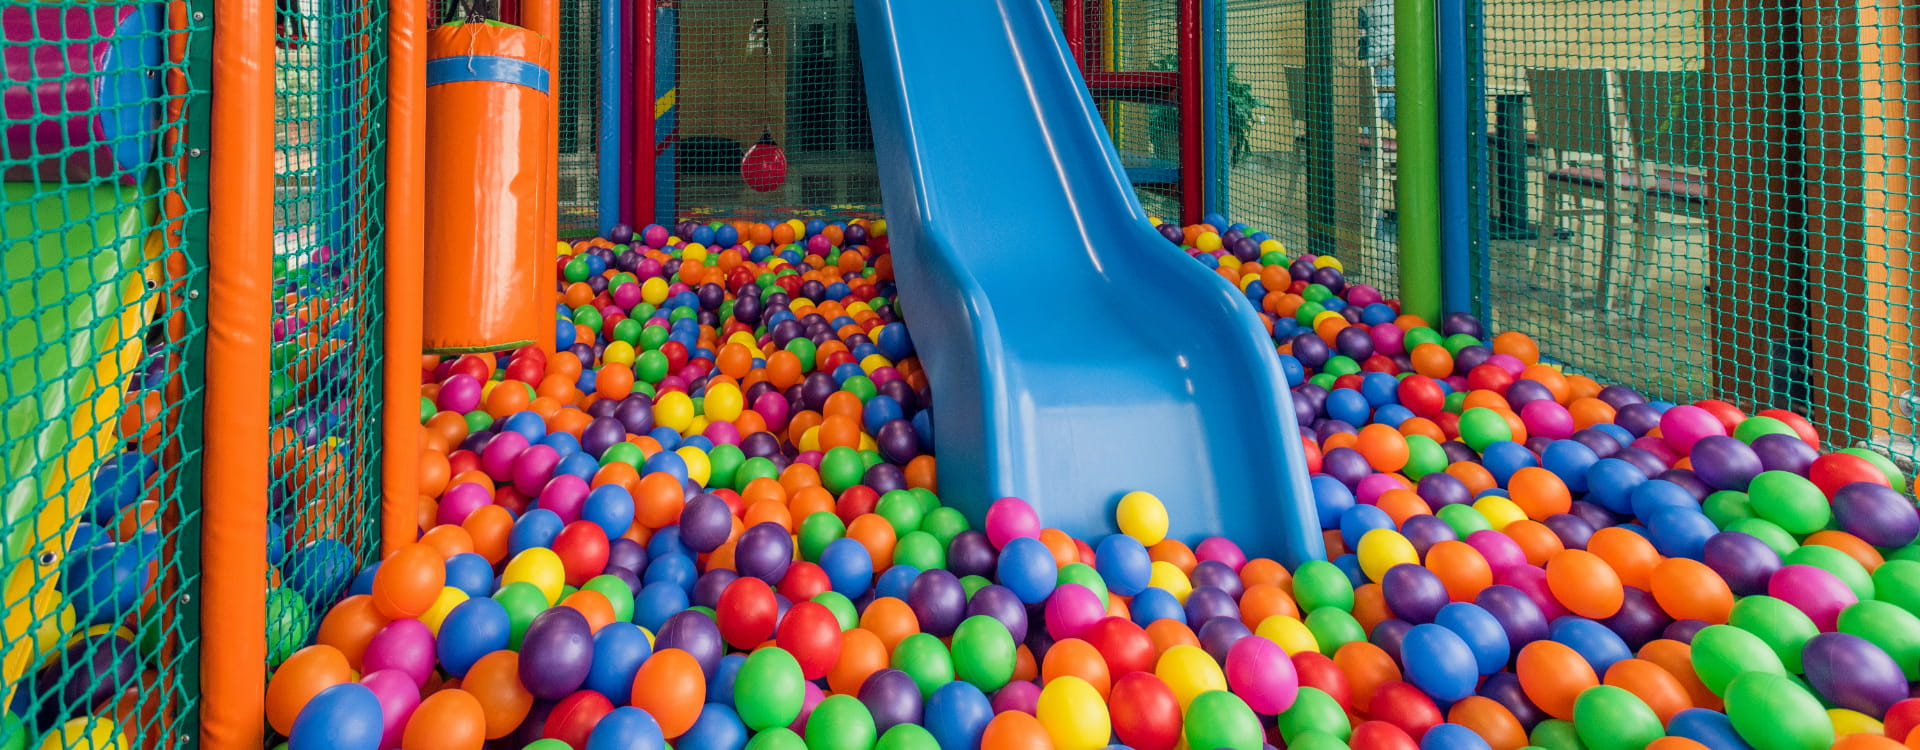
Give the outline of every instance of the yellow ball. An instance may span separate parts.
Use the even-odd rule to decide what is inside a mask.
[[[636,360],[636,354],[632,345],[625,341],[616,340],[608,345],[603,355],[604,362],[629,366]]]
[[[1303,652],[1319,652],[1318,640],[1301,619],[1285,615],[1273,615],[1261,620],[1255,631],[1256,635],[1272,641],[1291,656]]]
[[[813,426],[804,431],[796,445],[802,452],[819,450],[818,433],[818,426]]]
[[[744,408],[744,396],[739,387],[729,382],[722,382],[710,388],[703,400],[704,415],[710,420],[731,422],[740,416]]]
[[[115,725],[110,719],[97,717],[83,717],[69,720],[39,743],[39,750],[122,750],[126,746]]]
[[[1502,530],[1510,523],[1527,519],[1525,512],[1516,504],[1504,497],[1490,495],[1474,501],[1473,508],[1487,519],[1492,528],[1497,531]]]
[[[1055,750],[1097,750],[1107,745],[1112,731],[1110,715],[1105,702],[1093,686],[1080,677],[1068,675],[1055,678],[1044,686],[1037,700],[1036,716],[1052,740]]]
[[[1148,546],[1155,545],[1166,538],[1169,522],[1167,510],[1161,500],[1152,494],[1142,491],[1126,493],[1121,499],[1116,510],[1116,519],[1121,532]]]
[[[423,614],[418,619],[429,628],[430,632],[437,638],[442,624],[455,607],[469,599],[468,594],[462,590],[451,586],[443,588],[433,605]]]
[[[1315,268],[1331,268],[1338,271],[1344,271],[1344,266],[1337,258],[1327,255],[1317,256],[1314,262]]]
[[[732,344],[740,344],[751,349],[757,349],[757,342],[751,333],[740,331],[728,337],[727,343]]]
[[[653,408],[656,424],[668,427],[685,435],[687,428],[691,426],[695,417],[694,405],[691,398],[686,393],[678,391],[671,391],[660,395],[655,401]]]
[[[893,363],[884,356],[880,354],[872,354],[863,358],[859,363],[863,371],[870,374],[883,367],[891,367]]]
[[[1834,727],[1836,736],[1843,737],[1852,734],[1863,734],[1884,735],[1885,730],[1882,723],[1863,713],[1847,709],[1835,708],[1827,710],[1827,714]]]
[[[687,466],[689,478],[701,485],[706,485],[711,476],[711,463],[707,453],[694,446],[683,446],[673,451],[684,460]]]
[[[1320,324],[1329,319],[1338,319],[1344,321],[1344,317],[1339,313],[1331,311],[1325,311],[1313,317],[1313,325],[1316,329]]]
[[[856,450],[863,451],[878,451],[877,444],[870,435],[862,433],[859,445]]]
[[[659,277],[653,277],[641,283],[642,300],[648,304],[657,306],[667,299],[670,285],[667,281]]]
[[[555,244],[556,256],[565,256],[573,254],[573,248],[568,242],[560,241]]]
[[[708,250],[705,246],[697,243],[690,243],[682,250],[682,259],[688,261],[699,261],[703,262],[709,255]]]
[[[887,222],[883,219],[876,219],[869,225],[869,237],[876,237],[885,236],[887,233]]]
[[[1170,648],[1159,657],[1154,672],[1173,693],[1184,711],[1195,697],[1210,690],[1228,690],[1225,676],[1218,663],[1206,652],[1197,646],[1182,644]]]
[[[1286,246],[1277,239],[1268,239],[1261,242],[1259,246],[1259,250],[1263,255],[1269,252],[1286,253]]]
[[[483,383],[482,388],[482,403],[484,404],[485,400],[489,398],[494,389],[500,385],[502,381],[489,380]]]
[[[1242,267],[1242,262],[1237,258],[1231,255],[1227,255],[1218,259],[1219,266],[1231,269],[1236,269]]]
[[[1205,252],[1210,252],[1222,248],[1222,239],[1217,233],[1211,232],[1201,232],[1195,239],[1194,245],[1196,249]]]
[[[1187,575],[1171,563],[1163,561],[1154,561],[1150,567],[1149,586],[1162,589],[1174,595],[1178,601],[1184,604],[1192,590],[1192,585]]]
[[[558,603],[565,585],[565,570],[561,559],[549,548],[535,547],[524,550],[513,558],[502,573],[502,585],[520,582],[528,583],[539,589],[546,598],[550,606]]]
[[[1377,582],[1382,580],[1387,570],[1396,565],[1406,563],[1419,564],[1419,556],[1414,546],[1407,538],[1395,531],[1382,528],[1366,532],[1358,542],[1356,552],[1361,568],[1370,580]]]
[[[703,415],[696,415],[683,433],[683,435],[691,435],[702,434],[710,423],[709,419]]]

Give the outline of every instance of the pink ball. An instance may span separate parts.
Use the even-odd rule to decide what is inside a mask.
[[[1366,284],[1355,284],[1347,288],[1345,299],[1350,306],[1363,308],[1369,305],[1382,303],[1385,301],[1383,295],[1375,288]]]
[[[808,238],[806,246],[809,253],[816,254],[823,254],[831,248],[831,244],[824,235],[817,234]]]
[[[420,686],[414,683],[411,677],[399,670],[389,669],[368,674],[359,682],[374,693],[380,705],[383,719],[383,733],[379,747],[383,750],[390,750],[399,746],[407,722],[421,701]]]
[[[1472,389],[1463,375],[1448,375],[1443,379],[1454,392],[1470,392]]]
[[[1838,617],[1842,610],[1858,601],[1854,592],[1834,574],[1814,566],[1797,564],[1782,566],[1768,580],[1768,594],[1794,606],[1807,615],[1822,632],[1835,631]]]
[[[524,450],[514,462],[512,469],[513,484],[519,490],[530,495],[538,494],[550,480],[560,457],[555,449],[546,445],[533,445]]]
[[[1373,505],[1381,495],[1390,490],[1406,488],[1399,481],[1384,473],[1375,473],[1362,478],[1355,488],[1356,501],[1362,504]]]
[[[718,421],[709,424],[702,434],[716,445],[724,444],[738,446],[742,437],[737,427],[732,422]]]
[[[1506,570],[1527,565],[1527,560],[1524,550],[1510,537],[1498,531],[1487,529],[1472,532],[1465,541],[1482,555],[1496,575]]]
[[[441,387],[437,397],[437,404],[440,409],[464,414],[478,408],[481,402],[482,385],[478,379],[464,373],[457,373],[446,378]]]
[[[1574,421],[1568,409],[1553,401],[1546,399],[1540,399],[1529,402],[1521,409],[1520,416],[1530,435],[1538,435],[1553,439],[1564,439],[1570,437],[1574,431]]]
[[[877,368],[869,374],[869,378],[876,386],[883,385],[887,382],[903,379],[903,377],[896,368],[889,366],[882,366]]]
[[[469,482],[463,482],[448,489],[440,498],[436,512],[436,521],[443,525],[457,525],[463,523],[469,515],[493,501],[493,494],[480,484]]]
[[[1032,715],[1037,713],[1037,704],[1041,689],[1038,684],[1026,681],[1016,681],[1008,684],[995,693],[990,704],[996,714],[1011,711],[1016,711]]]
[[[770,430],[779,430],[784,428],[787,424],[790,412],[789,403],[785,397],[776,392],[766,392],[755,399],[752,406],[753,411],[759,414]]]
[[[1657,438],[1647,437],[1641,437],[1631,443],[1630,447],[1643,449],[1654,455],[1667,465],[1671,466],[1682,458],[1666,441]]]
[[[1486,363],[1495,365],[1516,378],[1525,370],[1526,364],[1517,358],[1507,354],[1494,354],[1487,359]]]
[[[669,296],[677,295],[683,292],[691,291],[691,288],[683,282],[674,282],[669,285],[668,290]]]
[[[636,277],[642,281],[662,276],[664,272],[662,264],[653,258],[643,258],[636,266],[634,273]]]
[[[1549,622],[1570,612],[1555,599],[1548,588],[1545,569],[1526,565],[1509,568],[1495,574],[1495,583],[1512,586],[1528,596],[1542,612]]]
[[[1085,587],[1077,584],[1068,584],[1057,587],[1046,602],[1044,617],[1049,633],[1056,641],[1080,637],[1097,622],[1105,616],[1104,608],[1098,595]]]
[[[794,462],[806,464],[816,469],[818,469],[823,458],[824,452],[815,450],[801,452],[795,457]]]
[[[436,657],[434,638],[426,625],[415,619],[404,619],[391,622],[371,639],[363,658],[364,673],[371,674],[387,669],[397,670],[411,680],[416,687],[424,685],[431,675]]]
[[[1024,500],[1012,497],[1005,497],[996,501],[990,506],[985,518],[985,531],[990,541],[997,549],[1002,548],[1013,539],[1022,537],[1037,538],[1042,526],[1034,509]]]
[[[578,520],[590,488],[586,480],[570,474],[563,474],[550,481],[538,496],[538,507],[552,512],[559,516],[563,524],[570,524]]]
[[[612,295],[615,304],[624,310],[630,310],[641,302],[643,298],[639,285],[634,283],[624,283],[614,289]]]
[[[1726,435],[1725,426],[1710,412],[1697,406],[1684,405],[1672,407],[1662,414],[1659,427],[1666,442],[1681,455],[1688,454],[1694,444],[1705,437]]]
[[[804,683],[803,705],[798,718],[788,728],[796,733],[803,733],[807,722],[814,710],[825,697],[824,692],[810,680]]]
[[[1195,550],[1196,560],[1202,562],[1211,560],[1221,562],[1237,573],[1249,560],[1243,550],[1235,543],[1223,537],[1209,537],[1198,544]]]
[[[1405,353],[1404,336],[1404,331],[1393,323],[1384,323],[1373,326],[1368,332],[1377,353],[1390,356]]]
[[[1284,650],[1267,638],[1240,638],[1229,650],[1225,663],[1227,682],[1233,693],[1243,699],[1256,713],[1277,714],[1285,711],[1294,703],[1299,687],[1298,675],[1294,665]]]
[[[518,458],[530,448],[526,437],[518,432],[508,431],[494,436],[481,451],[481,469],[497,482],[507,481],[514,477],[514,468]]]
[[[662,248],[666,245],[670,235],[669,231],[664,227],[659,225],[650,225],[644,229],[642,239],[647,246],[654,249]]]

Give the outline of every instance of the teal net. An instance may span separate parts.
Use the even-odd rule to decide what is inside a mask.
[[[591,237],[599,232],[598,202],[600,183],[600,159],[599,129],[601,39],[600,0],[565,0],[561,5],[561,38],[559,50],[558,191],[558,233],[561,238]]]

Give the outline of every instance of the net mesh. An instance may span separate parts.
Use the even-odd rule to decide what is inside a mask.
[[[187,155],[205,132],[189,134],[185,122],[204,115],[206,80],[188,72],[183,61],[210,39],[210,25],[189,21],[189,5],[49,2],[1,7],[5,139],[0,152],[0,287],[6,318],[0,349],[0,456],[5,462],[0,518],[0,685],[10,703],[0,727],[0,747],[87,747],[89,740],[111,739],[142,747],[172,746],[191,736],[198,691],[198,611],[190,599],[200,579],[198,467],[205,308],[185,291],[205,288],[204,181],[188,177],[206,166]]]
[[[562,238],[590,237],[598,233],[599,154],[600,50],[601,41],[600,0],[564,0],[561,4],[561,35],[559,68],[558,231]]]
[[[747,218],[828,212],[841,216],[876,211],[880,200],[853,9],[849,0],[683,0],[677,3],[677,120],[674,133],[675,191],[672,215],[678,218]],[[749,152],[763,142],[775,144],[785,153],[784,171],[769,166],[764,151],[747,171],[741,168]]]
[[[1803,409],[1837,447],[1869,444],[1912,466],[1912,240],[1907,230],[1913,92],[1920,29],[1910,10],[1889,2],[1820,3],[1795,9],[1741,0],[1633,0],[1606,2],[1484,0],[1482,27],[1491,155],[1474,163],[1491,172],[1489,240],[1476,251],[1483,277],[1476,297],[1498,328],[1531,331],[1575,368],[1643,388],[1665,400],[1723,398],[1743,407]]]
[[[1216,91],[1213,116],[1226,141],[1217,149],[1226,166],[1218,202],[1231,219],[1271,233],[1295,253],[1332,254],[1348,262],[1362,280],[1393,296],[1398,294],[1394,182],[1397,151],[1394,126],[1392,2],[1388,0],[1222,0],[1212,40],[1225,52],[1211,56]]]
[[[308,642],[320,618],[347,587],[354,573],[377,555],[377,480],[383,224],[387,5],[379,0],[304,0],[283,14],[305,31],[296,37],[282,28],[276,62],[274,302],[271,387],[269,579],[267,598],[269,668]]]
[[[1181,121],[1179,73],[1179,0],[1090,0],[1083,5],[1086,13],[1082,60],[1083,73],[1144,208],[1156,216],[1181,220]]]

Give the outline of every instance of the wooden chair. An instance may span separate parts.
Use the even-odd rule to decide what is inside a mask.
[[[1304,123],[1309,120],[1305,99],[1314,86],[1330,86],[1334,129],[1335,193],[1343,198],[1335,208],[1336,222],[1342,228],[1359,227],[1357,231],[1339,231],[1341,251],[1354,254],[1374,238],[1373,224],[1382,213],[1395,209],[1394,174],[1397,167],[1397,141],[1389,135],[1392,124],[1379,120],[1371,68],[1353,64],[1334,65],[1332,82],[1315,82],[1303,66],[1288,66],[1284,72],[1287,89],[1287,115],[1292,119]],[[1372,195],[1371,215],[1360,200],[1346,200],[1345,196]],[[1302,135],[1298,140],[1304,150],[1308,136]]]
[[[1606,69],[1529,69],[1527,74],[1541,155],[1536,161],[1543,173],[1542,220],[1535,245],[1528,252],[1528,274],[1534,274],[1539,251],[1548,250],[1560,231],[1562,219],[1599,216],[1602,227],[1598,277],[1594,293],[1601,306],[1606,306],[1610,282],[1616,217],[1637,200],[1637,180],[1627,166],[1627,140],[1620,127]],[[1562,289],[1573,293],[1573,268],[1557,263]],[[1585,265],[1589,251],[1582,242],[1575,256]]]

